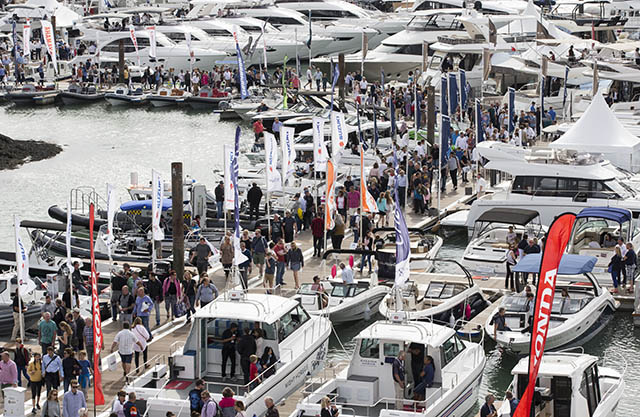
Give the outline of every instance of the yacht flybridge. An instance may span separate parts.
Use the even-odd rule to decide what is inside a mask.
[[[467,218],[467,227],[472,227],[481,215],[488,210],[499,207],[505,208],[528,209],[534,206],[539,213],[542,225],[549,225],[558,214],[568,211],[577,213],[586,207],[602,206],[627,209],[631,211],[635,219],[640,212],[640,200],[633,175],[614,166],[608,161],[602,160],[595,155],[585,154],[570,151],[552,150],[526,151],[508,144],[486,141],[479,144],[477,148],[480,155],[490,161],[484,167],[510,174],[513,178],[498,185],[494,193],[482,196],[473,203]]]
[[[362,417],[367,416],[389,417],[396,416],[415,417],[462,416],[475,405],[486,359],[482,344],[462,340],[453,329],[432,323],[407,321],[403,313],[399,311],[387,321],[378,321],[370,325],[355,338],[355,349],[348,366],[333,378],[328,379],[308,385],[304,392],[305,398],[300,401],[291,416],[304,417],[314,417],[319,415],[321,410],[320,400],[327,395],[343,415]],[[434,374],[433,384],[425,390],[424,401],[411,400],[419,381],[415,381],[411,372],[410,360],[420,360],[422,365],[426,356],[433,358]],[[400,352],[407,352],[405,359],[406,372],[405,385],[401,397],[396,396],[392,374],[393,362]],[[418,354],[408,354],[409,348]]]
[[[566,254],[562,257],[558,270],[558,281],[553,301],[545,350],[557,350],[580,345],[592,339],[606,326],[619,306],[619,302],[615,300],[609,291],[601,287],[593,276],[592,271],[596,263],[596,257]],[[531,335],[529,327],[532,309],[528,299],[525,291],[505,296],[504,300],[490,315],[485,324],[485,329],[490,338],[495,339],[496,343],[508,351],[517,354],[526,354],[529,350]],[[528,254],[513,269],[514,273],[527,275],[540,273],[541,254]],[[505,308],[506,325],[508,329],[494,332],[494,319],[501,308]],[[530,286],[535,297],[535,286]]]
[[[251,293],[235,290],[227,292],[194,314],[195,321],[183,346],[174,350],[166,364],[158,361],[140,375],[129,382],[125,388],[126,392],[136,392],[138,401],[144,402],[147,417],[165,417],[168,411],[175,413],[177,417],[188,417],[190,413],[188,393],[193,386],[196,379],[203,378],[206,382],[206,387],[216,401],[220,401],[222,390],[228,386],[234,390],[236,399],[245,403],[247,415],[263,416],[266,411],[264,400],[268,395],[278,402],[287,397],[302,385],[306,377],[321,369],[324,363],[331,327],[329,320],[321,316],[312,316],[295,300],[274,295]],[[238,338],[244,329],[261,329],[264,336],[264,348],[272,348],[278,362],[266,370],[273,374],[261,382],[253,381],[249,384],[243,384],[241,379],[223,379],[222,334],[233,324],[238,326]],[[238,367],[234,375],[242,377],[242,372]],[[227,368],[226,376],[232,371]]]

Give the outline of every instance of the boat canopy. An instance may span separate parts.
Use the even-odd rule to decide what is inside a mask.
[[[146,200],[135,200],[126,202],[121,205],[120,208],[122,211],[141,210],[152,210],[152,202],[151,198]],[[164,198],[162,202],[162,210],[165,211],[172,208],[172,200],[170,199]]]
[[[627,222],[631,220],[631,214],[629,210],[619,208],[609,207],[590,207],[582,210],[576,217],[579,218],[587,218],[591,217],[602,218],[614,221],[621,224]]]
[[[486,211],[480,215],[476,221],[478,222],[499,223],[523,225],[526,225],[539,216],[538,212],[534,210],[509,208],[493,208]]]
[[[558,275],[579,275],[591,272],[596,264],[597,258],[593,256],[578,255],[572,254],[564,254],[560,262],[558,270]],[[513,269],[513,272],[534,273],[539,273],[542,254],[530,254],[525,256],[517,263]]]

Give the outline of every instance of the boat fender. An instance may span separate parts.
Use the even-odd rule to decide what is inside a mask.
[[[371,317],[371,310],[369,306],[368,301],[365,306],[364,315],[364,317],[365,321],[369,321]]]

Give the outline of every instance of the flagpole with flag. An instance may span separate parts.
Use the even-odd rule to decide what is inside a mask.
[[[482,114],[481,103],[480,99],[476,98],[475,103],[475,109],[476,131],[476,146],[484,140],[484,128],[482,120]],[[479,157],[476,160],[476,175],[479,174]],[[478,191],[478,183],[477,178],[475,182],[476,190],[476,194]]]
[[[16,293],[18,300],[18,316],[20,333],[20,337],[24,342],[24,319],[22,298],[22,294],[27,292],[26,290],[28,281],[30,281],[28,274],[29,272],[29,264],[26,249],[19,235],[20,222],[18,216],[14,215],[15,240],[16,262],[16,268],[17,282]]]
[[[330,158],[327,162],[326,182],[327,186],[325,201],[324,226],[324,241],[326,246],[327,231],[332,230],[335,226],[333,215],[336,210],[335,190],[336,175],[336,171],[335,171],[333,162]],[[325,261],[323,258],[322,264],[325,265]]]
[[[287,93],[286,76],[287,69],[286,65],[288,60],[288,56],[284,56],[283,67],[282,81],[283,95],[283,109],[288,109],[288,97]]]
[[[563,120],[567,119],[566,118],[566,108],[567,90],[567,86],[569,71],[569,67],[565,65],[565,75],[563,93]]]
[[[139,67],[140,65],[140,59],[137,38],[135,34],[135,29],[133,25],[130,25],[129,28],[130,39],[131,39],[134,46],[137,57],[137,61]]]
[[[156,241],[161,242],[164,238],[164,232],[161,227],[160,220],[163,204],[164,190],[162,178],[159,172],[152,170],[152,245],[152,267],[155,272],[156,253],[155,244]]]
[[[395,202],[394,215],[394,222],[396,241],[396,258],[394,286],[397,292],[405,286],[410,274],[409,262],[410,246],[410,242],[407,225],[402,210],[399,203],[398,188],[397,181],[394,181],[394,198]],[[394,167],[397,173],[398,163],[395,147],[393,153]],[[396,303],[396,309],[400,304]]]
[[[509,86],[508,91],[508,118],[509,116],[508,127],[509,135],[513,134],[515,127],[514,123],[515,105],[515,89]]]
[[[244,60],[242,55],[242,51],[240,49],[238,41],[237,31],[234,31],[233,34],[234,39],[236,48],[238,69],[239,73],[241,99],[245,99],[249,96],[247,88],[247,80],[246,73],[244,65]]]
[[[560,262],[569,240],[576,217],[575,213],[564,213],[557,217],[549,228],[541,259],[537,292],[532,323],[528,375],[528,383],[515,411],[514,417],[529,417],[534,404],[533,399],[536,382],[545,347],[556,285],[556,281]]]
[[[234,253],[234,284],[237,284],[239,280],[239,270],[238,266],[247,260],[246,256],[242,254],[240,244],[240,234],[239,211],[239,193],[237,185],[238,184],[239,166],[239,145],[241,130],[240,126],[237,126],[235,136],[234,155],[231,173],[231,178],[233,186],[234,198],[234,233],[233,237]]]
[[[97,275],[95,265],[95,259],[93,234],[95,218],[95,208],[92,202],[89,208],[89,215],[90,251],[91,273],[92,303],[93,347],[93,368],[94,390],[93,394],[94,400],[94,415],[98,405],[104,405],[105,402],[101,379],[100,353],[104,346],[103,336],[101,328],[101,324],[100,309],[97,288]]]
[[[70,196],[67,203],[66,224],[66,233],[65,238],[67,262],[68,274],[68,278],[67,276],[71,296],[70,299],[71,308],[73,308],[74,301],[73,292],[73,282],[72,277],[73,267],[71,259],[71,241],[72,219],[71,200]]]
[[[366,34],[363,29],[362,34],[362,42],[361,49],[362,53],[361,64],[361,76],[364,77],[364,64],[368,50],[368,38]]]
[[[311,67],[312,51],[312,29],[311,14],[311,10],[308,10],[308,21],[309,27],[308,25],[309,32],[309,36],[306,45],[308,49],[309,59],[309,67]]]
[[[282,190],[282,182],[277,167],[277,156],[278,146],[274,135],[268,132],[264,132],[265,136],[265,156],[266,168],[265,172],[266,178],[267,211],[268,231],[268,238],[271,239],[270,202],[270,192],[275,191]]]

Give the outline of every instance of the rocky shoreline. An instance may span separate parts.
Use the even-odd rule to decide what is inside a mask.
[[[53,157],[63,150],[61,146],[41,141],[32,140],[22,141],[12,139],[4,135],[0,134],[0,170],[8,170],[17,168],[25,163],[43,160]]]

